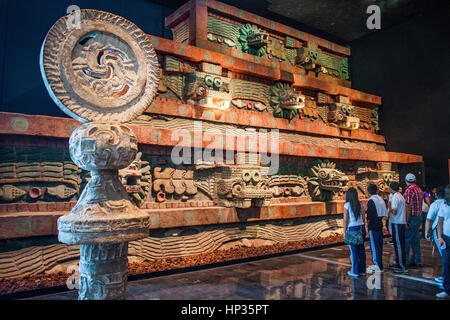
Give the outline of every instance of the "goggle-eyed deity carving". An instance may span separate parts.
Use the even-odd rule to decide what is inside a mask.
[[[332,103],[329,107],[328,118],[328,122],[335,123],[338,127],[351,130],[358,129],[361,120],[357,117],[352,116],[355,108],[352,105],[343,103]]]
[[[226,109],[230,107],[231,95],[229,89],[229,78],[210,73],[200,72],[195,71],[186,75],[185,81],[186,87],[186,99],[188,103],[198,105],[203,107],[221,109]]]
[[[399,175],[397,171],[392,169],[392,163],[388,162],[378,162],[375,169],[367,168],[367,166],[363,164],[359,166],[357,170],[356,177],[356,183],[357,187],[362,194],[369,196],[367,188],[370,184],[374,184],[377,186],[379,195],[383,198],[387,200],[389,196],[389,186],[391,182],[399,182]]]
[[[270,186],[271,192],[273,197],[299,197],[303,196],[307,197],[309,194],[306,181],[301,177],[297,175],[273,175],[269,177],[270,181]]]
[[[197,175],[196,179],[197,187],[205,192],[213,199],[217,199],[219,206],[242,208],[269,206],[271,195],[269,187],[269,179],[263,167],[256,165],[249,164],[231,165],[212,165],[203,164],[196,165]]]

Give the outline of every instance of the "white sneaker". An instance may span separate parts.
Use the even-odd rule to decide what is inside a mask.
[[[450,294],[449,296],[445,291],[437,294],[436,295],[437,298],[445,299],[449,299],[450,298]]]

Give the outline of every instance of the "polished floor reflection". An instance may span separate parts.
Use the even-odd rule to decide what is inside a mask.
[[[428,241],[422,240],[422,253],[423,267],[410,269],[408,273],[402,275],[394,274],[386,268],[384,274],[366,276],[355,279],[350,278],[347,274],[350,266],[349,250],[348,246],[342,246],[307,252],[217,268],[136,281],[128,282],[127,299],[133,300],[186,299],[298,299],[379,299],[383,300],[400,299],[435,299],[435,294],[441,291],[433,279],[441,274],[441,263],[437,253],[432,251],[432,247]],[[77,291],[37,297],[33,299],[48,299],[55,300],[77,299]],[[384,262],[386,267],[394,258],[392,245],[385,244],[384,253]],[[367,263],[371,265],[369,249],[367,245]]]

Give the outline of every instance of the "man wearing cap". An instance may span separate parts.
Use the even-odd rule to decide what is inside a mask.
[[[404,177],[407,185],[404,194],[406,206],[406,219],[407,223],[406,238],[406,256],[407,264],[412,267],[417,266],[421,266],[420,237],[419,229],[422,222],[421,214],[422,216],[423,191],[415,183],[416,179],[415,174],[409,173]],[[413,252],[412,259],[409,255],[411,246]]]

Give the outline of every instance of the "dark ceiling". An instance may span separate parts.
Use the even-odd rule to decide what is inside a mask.
[[[299,29],[341,44],[345,44],[376,31],[370,30],[366,27],[367,18],[371,15],[366,13],[367,7],[374,4],[380,6],[381,16],[381,30],[403,22],[424,11],[432,9],[450,0],[221,0],[225,3]],[[162,0],[161,4],[175,8],[185,3],[187,0]]]
[[[390,27],[394,25],[402,22],[424,10],[424,6],[428,7],[431,1],[419,0],[267,0],[269,3],[268,10],[287,17],[291,19],[325,32],[337,37],[346,42],[352,41],[375,31],[367,29],[366,22],[373,12],[367,13],[367,8],[371,5],[376,5],[380,8],[381,24],[381,29]]]

